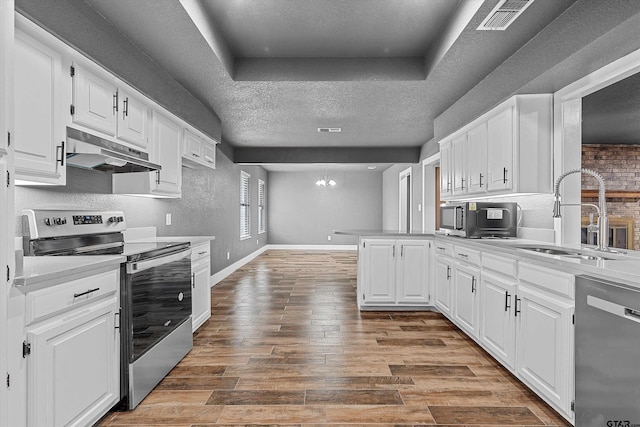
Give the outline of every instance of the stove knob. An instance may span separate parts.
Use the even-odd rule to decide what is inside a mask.
[[[44,218],[44,221],[45,225],[50,226],[52,225],[52,222],[50,218]]]

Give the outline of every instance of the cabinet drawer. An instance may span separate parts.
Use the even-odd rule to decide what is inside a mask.
[[[519,281],[559,295],[565,296],[574,300],[575,290],[575,278],[573,275],[556,270],[521,262],[519,268]]]
[[[192,247],[192,253],[191,257],[192,261],[195,261],[204,258],[208,258],[210,253],[210,244],[211,243],[208,242],[201,244]]]
[[[438,255],[444,255],[452,257],[454,256],[454,245],[452,244],[436,240],[435,243],[435,254]]]
[[[517,274],[517,261],[512,259],[502,257],[484,252],[482,256],[482,265],[483,269],[488,269],[503,275],[510,277],[515,278]]]
[[[455,258],[475,265],[479,266],[481,262],[481,252],[477,250],[471,249],[463,246],[455,245]]]
[[[73,308],[118,292],[120,273],[120,268],[64,283],[28,293],[25,298],[26,300],[26,323],[30,324],[40,319],[64,312]]]

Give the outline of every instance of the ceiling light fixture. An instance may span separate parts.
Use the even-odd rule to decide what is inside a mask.
[[[325,187],[329,186],[330,187],[335,187],[337,184],[335,180],[328,176],[327,168],[325,165],[325,172],[324,176],[317,180],[315,184],[318,186]]]
[[[343,128],[337,127],[332,128],[328,127],[324,127],[326,128],[317,128],[317,132],[320,133],[341,133],[342,129]]]

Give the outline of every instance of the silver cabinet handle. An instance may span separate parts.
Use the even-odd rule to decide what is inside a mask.
[[[516,295],[515,300],[515,306],[514,315],[516,318],[521,311],[521,309],[519,309],[519,305],[518,303],[522,300],[516,296],[518,295]]]
[[[503,169],[503,183],[505,183],[506,185],[507,179],[507,173],[508,171],[506,167],[504,168]]]
[[[506,292],[505,290],[505,312],[512,307],[511,306],[509,303],[510,301],[510,295],[507,290]]]
[[[468,258],[468,254],[460,253],[458,253],[458,256],[462,257],[466,259]]]
[[[475,293],[476,289],[476,280],[475,276],[472,276],[471,291],[473,293]]]
[[[587,295],[587,305],[591,306],[598,309],[608,312],[615,315],[635,322],[640,323],[640,310],[633,309],[608,301],[595,297],[591,295]]]
[[[483,176],[481,173],[479,176],[479,187],[482,188],[483,186],[483,181],[482,183]]]
[[[118,92],[117,89],[115,93],[113,96],[113,115],[115,115],[118,111]]]

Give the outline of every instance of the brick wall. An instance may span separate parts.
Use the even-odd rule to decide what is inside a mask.
[[[609,144],[582,145],[582,167],[594,170],[603,175],[606,185],[607,191],[614,191],[619,190],[640,192],[640,146]],[[640,250],[640,199],[618,198],[607,198],[607,209],[609,217],[634,217],[633,238],[633,249]],[[598,190],[598,183],[596,179],[583,173],[582,178],[582,189]],[[597,204],[597,197],[595,198],[583,198],[581,202]],[[583,215],[587,216],[593,210],[583,209]]]

